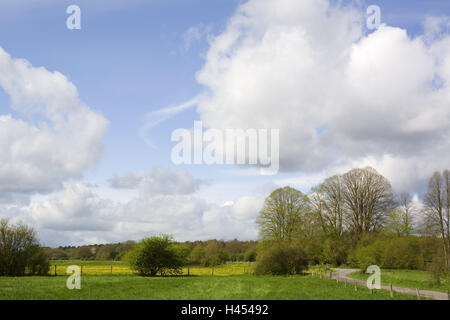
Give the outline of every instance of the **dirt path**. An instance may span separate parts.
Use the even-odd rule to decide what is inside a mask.
[[[338,279],[338,281],[346,281],[350,283],[355,283],[361,285],[366,286],[366,281],[350,278],[348,275],[355,272],[359,272],[359,269],[335,269],[336,271],[332,273],[332,279]],[[431,298],[438,300],[448,300],[448,293],[426,290],[418,290],[421,297]],[[392,290],[396,292],[411,294],[417,295],[416,289],[394,286],[392,286]],[[390,286],[386,285],[381,285],[381,289],[390,290]]]

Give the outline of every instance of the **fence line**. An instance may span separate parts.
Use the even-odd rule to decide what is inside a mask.
[[[80,273],[83,275],[129,275],[134,274],[130,267],[124,264],[107,264],[101,265],[85,263],[79,263],[75,262],[72,264],[52,264],[50,269],[54,269],[49,273],[55,276],[67,276],[67,268],[71,265],[76,265],[80,267]],[[245,263],[228,263],[226,264],[208,267],[198,266],[192,266],[190,265],[183,267],[181,275],[190,276],[199,276],[204,275],[215,276],[236,275],[253,274],[253,268],[251,264]]]

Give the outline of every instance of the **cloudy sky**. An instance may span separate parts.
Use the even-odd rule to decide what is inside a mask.
[[[0,10],[0,217],[28,223],[36,228],[44,245],[52,246],[135,240],[152,234],[170,233],[178,240],[211,239],[256,239],[255,218],[269,192],[278,186],[290,185],[305,192],[331,174],[342,173],[353,167],[372,166],[389,178],[396,192],[407,191],[422,196],[432,171],[450,168],[450,2],[443,0],[348,1],[326,0],[185,0],[70,0],[1,0]],[[263,175],[254,167],[229,165],[174,165],[170,153],[176,143],[171,140],[172,131],[182,128],[192,129],[195,121],[202,121],[204,128],[279,129],[280,171],[274,175]],[[75,3],[81,8],[81,30],[68,30],[66,8]],[[377,4],[381,10],[381,26],[372,30],[367,27],[367,7]]]

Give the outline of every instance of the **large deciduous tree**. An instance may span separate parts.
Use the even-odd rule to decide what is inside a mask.
[[[343,194],[342,194],[346,212],[346,223],[349,229],[355,233],[360,234],[379,230],[383,227],[383,223],[386,217],[395,207],[394,195],[391,184],[388,180],[371,167],[367,167],[362,169],[353,169],[342,175]]]
[[[324,233],[329,236],[340,237],[345,230],[358,234],[376,231],[382,228],[386,217],[395,207],[394,195],[390,182],[373,168],[367,167],[368,168],[353,169],[342,175],[336,175],[327,179],[321,184],[313,189],[310,195],[313,212],[319,225]],[[411,209],[408,204],[407,210]]]
[[[274,191],[266,198],[264,206],[257,219],[257,223],[259,227],[260,236],[263,240],[288,241],[294,239],[300,235],[302,231],[302,220],[309,211],[309,202],[308,197],[301,192],[293,188],[287,186],[287,187],[277,189]]]

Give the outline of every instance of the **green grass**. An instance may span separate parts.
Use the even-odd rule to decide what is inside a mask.
[[[449,279],[442,279],[441,285],[432,284],[430,281],[431,276],[428,272],[420,270],[386,270],[382,269],[381,272],[381,284],[388,285],[392,283],[392,285],[397,286],[412,288],[417,288],[421,290],[431,290],[445,292],[450,289],[450,284]],[[368,274],[364,274],[357,272],[350,275],[353,278],[362,280],[366,280],[369,276]]]
[[[295,300],[324,299],[342,300],[365,299],[391,299],[388,292],[384,290],[375,290],[372,296],[367,288],[359,286],[358,291],[354,292],[354,287],[328,279],[309,276],[266,276],[246,275],[224,276],[164,277],[142,277],[134,275],[86,275],[81,278],[81,290],[70,290],[66,288],[67,276],[29,277],[0,277],[0,299],[165,299],[200,299],[211,300],[222,299],[257,300],[261,299],[276,300],[284,299]],[[416,299],[414,295],[395,294],[395,299]]]
[[[60,260],[51,262],[50,277],[0,277],[0,299],[188,299],[235,299],[239,300],[280,299],[300,300],[317,299],[351,300],[356,299],[391,299],[388,292],[384,290],[375,290],[373,296],[366,287],[359,286],[358,291],[354,291],[353,285],[341,283],[329,279],[309,276],[259,276],[248,274],[252,272],[252,265],[245,263],[229,263],[214,267],[214,276],[210,276],[213,271],[211,267],[190,267],[190,274],[195,276],[163,277],[150,278],[134,275],[126,263],[119,261],[98,261]],[[83,265],[82,290],[70,290],[66,288],[67,275],[66,270],[69,265]],[[417,299],[414,295],[396,294],[394,299]],[[389,272],[382,271],[382,280],[386,281],[385,277]],[[57,271],[57,276],[53,276],[55,264]],[[183,274],[187,275],[187,268],[183,268]],[[366,275],[354,275],[365,279]]]

